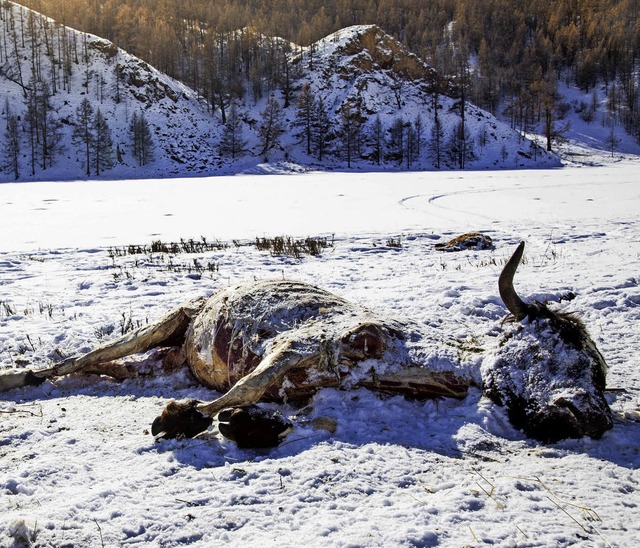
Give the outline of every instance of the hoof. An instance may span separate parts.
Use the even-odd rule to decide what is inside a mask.
[[[223,412],[218,416],[220,433],[226,438],[232,440],[241,448],[256,448],[273,447],[277,445],[287,430],[291,427],[291,423],[277,413],[265,411],[255,407],[243,407]]]
[[[196,407],[201,402],[193,399],[179,402],[175,401],[169,402],[160,416],[155,419],[152,425],[152,434],[157,438],[191,438],[207,429],[212,424],[212,418],[202,414]]]

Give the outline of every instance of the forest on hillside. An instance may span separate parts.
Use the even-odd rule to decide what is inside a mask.
[[[101,38],[74,29],[33,10],[5,1],[0,9],[0,115],[6,126],[0,136],[0,170],[14,178],[37,177],[56,168],[60,177],[98,177],[117,168],[118,174],[148,173],[146,166],[159,157],[161,163],[150,168],[163,173],[208,173],[251,156],[267,163],[272,157],[319,165],[366,163],[370,165],[412,168],[464,168],[480,160],[487,166],[520,166],[554,158],[540,149],[540,142],[523,139],[522,135],[468,103],[469,64],[454,78],[444,78],[375,25],[352,27],[306,48],[247,29],[224,33],[207,32],[204,43],[195,50],[196,93],[173,81],[146,63]],[[555,123],[549,123],[546,142],[549,151]]]
[[[445,75],[456,79],[467,89],[471,101],[495,114],[510,115],[513,127],[524,130],[541,111],[540,97],[551,97],[559,80],[564,79],[589,93],[599,82],[605,85],[610,112],[640,139],[640,98],[637,69],[640,46],[640,3],[636,0],[496,0],[184,0],[46,0],[24,0],[20,2],[69,26],[104,37],[200,92],[216,109],[216,99],[239,92],[237,80],[241,74],[244,81],[249,80],[258,96],[276,86],[286,86],[289,68],[283,58],[291,42],[303,47],[341,28],[356,24],[377,24]],[[283,37],[287,42],[271,40],[266,49],[258,34]],[[589,117],[592,106],[584,105],[584,117]],[[249,29],[238,38],[237,29]],[[605,97],[593,97],[595,102]]]
[[[599,121],[611,128],[611,150],[617,146],[614,127],[620,123],[640,141],[640,84],[637,63],[640,46],[639,0],[562,0],[551,3],[538,0],[346,0],[342,2],[309,0],[184,0],[23,0],[21,4],[52,18],[55,22],[3,0],[0,9],[0,75],[22,88],[22,104],[3,103],[6,122],[1,168],[18,178],[27,151],[30,175],[52,166],[64,150],[63,133],[72,126],[72,149],[84,148],[82,161],[87,176],[111,169],[125,151],[142,167],[152,159],[153,140],[145,116],[133,117],[117,144],[112,140],[111,127],[117,120],[105,115],[104,97],[112,95],[113,105],[120,105],[121,86],[126,83],[137,90],[142,84],[137,73],[115,63],[112,82],[91,67],[90,48],[99,48],[108,60],[116,57],[117,49],[105,42],[92,42],[69,27],[105,38],[194,89],[197,101],[221,122],[220,156],[233,160],[247,148],[242,126],[249,125],[260,141],[253,153],[265,157],[270,149],[281,148],[278,138],[286,129],[276,124],[282,117],[282,109],[297,108],[291,131],[306,142],[306,152],[321,161],[327,153],[354,158],[412,166],[423,141],[437,144],[432,164],[464,168],[478,140],[480,149],[487,145],[484,135],[467,135],[465,105],[471,102],[510,122],[513,130],[544,134],[547,151],[562,137],[564,117],[572,108],[590,123],[604,101],[608,109]],[[461,118],[448,145],[435,115],[435,135],[425,130],[423,119],[378,121],[364,131],[366,119],[359,104],[349,104],[329,120],[324,105],[305,81],[313,72],[329,41],[317,42],[333,32],[355,24],[376,24],[439,71],[437,76],[402,75],[427,88],[435,109],[439,94],[454,99]],[[80,94],[91,88],[96,104],[79,105],[72,115],[60,116],[52,98],[61,90],[71,93],[73,78],[82,80]],[[591,97],[580,104],[567,104],[557,90],[560,81],[578,86]],[[246,111],[267,104],[259,119],[250,119]],[[399,109],[402,83],[390,83]],[[452,158],[442,157],[447,146]],[[334,139],[334,150],[326,143]]]

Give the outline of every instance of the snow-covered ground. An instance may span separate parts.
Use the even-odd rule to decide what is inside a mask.
[[[282,277],[312,282],[379,311],[438,327],[435,331],[489,350],[496,344],[505,310],[498,297],[496,282],[502,262],[521,239],[527,242],[526,258],[515,279],[522,296],[558,302],[570,290],[577,298],[558,305],[581,314],[609,365],[608,398],[615,415],[615,427],[600,440],[572,440],[546,446],[528,439],[511,427],[502,411],[473,392],[464,400],[417,401],[360,391],[325,390],[312,399],[310,411],[280,406],[297,424],[281,446],[269,451],[242,450],[215,435],[193,440],[155,442],[147,430],[169,398],[214,398],[184,372],[119,382],[93,377],[68,378],[0,395],[0,546],[284,546],[541,546],[632,546],[640,543],[640,354],[640,188],[637,177],[640,161],[627,160],[600,167],[529,171],[424,173],[271,175],[179,180],[2,184],[0,190],[0,366],[45,366],[54,359],[83,352],[119,335],[125,326],[141,325],[189,299],[243,280]],[[316,258],[274,258],[250,245],[255,236],[332,236],[335,245]],[[227,241],[230,247],[197,254],[121,254],[125,245],[203,237]],[[495,240],[496,250],[442,254],[433,244],[469,230],[483,230]],[[338,426],[334,434],[308,426],[309,418],[334,417]],[[388,246],[388,239],[401,239],[402,248]]]

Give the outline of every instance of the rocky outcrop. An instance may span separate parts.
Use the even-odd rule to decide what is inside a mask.
[[[379,27],[375,25],[363,27],[352,27],[353,31],[350,38],[344,46],[338,49],[338,53],[352,58],[350,63],[356,72],[371,72],[379,70],[388,71],[403,79],[427,83],[431,85],[442,85],[444,81],[433,68],[428,65],[414,54],[407,51],[401,43],[387,34]]]

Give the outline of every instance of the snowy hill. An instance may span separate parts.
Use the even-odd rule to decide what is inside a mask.
[[[437,165],[434,152],[430,150],[437,103],[438,118],[442,126],[442,149],[448,148],[456,127],[461,121],[460,101],[456,88],[425,63],[376,25],[349,27],[327,37],[306,49],[299,57],[300,62],[307,62],[312,57],[308,50],[314,50],[313,70],[303,77],[321,95],[334,118],[338,119],[345,104],[357,105],[365,120],[365,133],[374,134],[375,119],[379,116],[383,126],[390,131],[400,120],[407,126],[415,123],[419,115],[423,141],[415,160],[409,167],[416,169],[434,169]],[[470,148],[467,168],[509,168],[559,165],[558,158],[536,146],[530,141],[521,139],[519,134],[487,112],[467,102],[465,109],[465,121]],[[459,168],[456,154],[449,154],[442,150],[440,168]],[[373,147],[370,139],[362,155],[371,160],[357,165],[371,168]],[[407,166],[405,153],[402,161],[395,161],[397,166]],[[394,160],[387,160],[387,166],[394,164]],[[387,150],[390,141],[387,131]]]
[[[0,68],[0,99],[5,120],[12,114],[19,120],[14,170],[6,150],[2,159],[4,167],[0,181],[23,180],[54,180],[87,178],[86,152],[73,134],[78,124],[78,107],[87,98],[96,112],[99,108],[111,131],[116,166],[102,171],[100,178],[172,177],[286,169],[305,166],[315,169],[389,169],[510,168],[560,165],[558,158],[543,151],[488,113],[466,102],[464,113],[464,139],[457,144],[452,141],[463,117],[455,88],[394,39],[375,26],[348,27],[306,48],[294,47],[288,57],[290,65],[296,68],[290,87],[290,104],[280,111],[282,132],[266,154],[260,131],[266,107],[271,97],[280,105],[287,105],[282,89],[273,89],[258,100],[249,98],[248,88],[242,100],[237,100],[238,130],[244,148],[234,159],[219,150],[224,129],[220,110],[212,110],[195,92],[99,37],[75,31],[15,4],[5,14],[12,24],[3,26],[4,41],[8,46]],[[59,127],[50,144],[50,158],[35,145],[27,127],[29,97],[36,79],[49,89],[49,116]],[[322,132],[327,138],[325,155],[306,148],[298,122],[298,97],[307,83],[315,101],[321,100],[329,120]],[[133,118],[142,116],[147,120],[152,140],[152,158],[143,165],[136,155],[130,127]],[[346,154],[344,118],[347,111],[355,122],[352,151]],[[440,125],[439,151],[431,151],[437,112]],[[96,177],[95,170],[89,169],[91,179]]]
[[[76,179],[85,176],[82,148],[72,142],[73,124],[77,117],[77,109],[84,98],[89,99],[95,110],[100,109],[110,126],[114,146],[120,149],[120,163],[105,176],[140,178],[155,175],[175,176],[184,173],[207,173],[212,169],[201,157],[211,156],[207,146],[211,139],[211,129],[215,121],[200,104],[194,92],[105,40],[61,26],[55,22],[20,6],[14,5],[4,16],[12,18],[16,29],[13,34],[5,30],[5,39],[15,50],[0,64],[0,96],[3,118],[7,116],[7,107],[24,123],[33,73],[43,80],[51,93],[52,114],[61,124],[61,137],[51,165],[43,169],[41,160],[36,160],[35,175],[32,175],[28,138],[23,134],[20,144],[20,180]],[[155,147],[155,161],[141,168],[130,150],[129,125],[134,114],[144,115],[150,126]],[[0,180],[13,180],[15,174],[5,171]],[[36,30],[35,35],[28,32],[32,24]],[[34,56],[37,64],[34,71]]]

